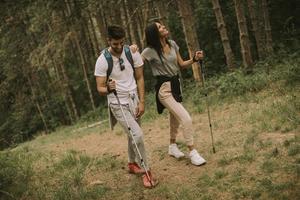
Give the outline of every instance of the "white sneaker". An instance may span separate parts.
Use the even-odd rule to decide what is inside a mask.
[[[205,159],[201,157],[197,151],[198,150],[193,149],[189,154],[190,160],[191,158],[191,163],[198,166],[202,165],[206,163]]]
[[[177,144],[171,144],[170,146],[169,144],[169,149],[168,154],[172,156],[173,156],[178,159],[184,157],[184,153],[179,150],[177,146]]]

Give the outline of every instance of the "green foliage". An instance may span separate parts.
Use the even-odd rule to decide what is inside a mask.
[[[13,5],[5,1],[1,3],[1,18],[5,19],[5,23],[1,23],[0,33],[1,37],[0,58],[2,65],[0,76],[0,88],[2,92],[0,94],[0,149],[15,145],[24,141],[31,139],[33,135],[41,131],[46,131],[46,125],[49,132],[53,131],[56,127],[64,125],[70,125],[74,118],[73,113],[69,113],[67,106],[70,102],[62,88],[66,77],[70,79],[68,87],[71,92],[75,102],[79,115],[91,110],[85,83],[82,76],[81,66],[77,66],[78,61],[69,36],[67,28],[67,19],[63,20],[61,14],[65,7],[65,3],[50,0],[46,3],[41,0],[26,1]],[[91,47],[88,45],[84,46],[90,50],[85,51],[85,56],[89,57],[86,62],[87,66],[93,66],[96,59],[95,56],[89,56]],[[88,72],[91,85],[95,85],[95,80],[92,72]],[[96,97],[97,104],[103,105],[103,98]],[[63,79],[60,66],[64,66],[65,72]],[[94,96],[98,95],[94,86],[92,90]],[[74,26],[78,25],[79,21],[73,20]],[[83,36],[81,39],[86,41]],[[84,5],[81,9],[85,9]]]
[[[102,121],[107,119],[108,117],[108,110],[107,105],[100,106],[94,111],[90,111],[86,113],[86,114],[82,116],[78,122],[79,123],[85,123],[83,122],[88,123],[98,121]]]
[[[293,188],[295,187],[294,183],[279,183],[279,184],[268,178],[264,178],[262,179],[257,181],[258,183],[258,187],[260,187],[261,192],[264,191],[265,191],[268,193],[268,197],[274,199],[284,199],[288,198],[286,196],[282,191],[289,188]]]
[[[296,144],[292,145],[290,148],[289,146],[288,152],[289,157],[290,156],[294,156],[300,153],[300,145],[299,144]]]
[[[223,166],[229,165],[232,161],[234,159],[227,157],[229,156],[222,156],[224,157],[219,160],[218,161],[218,165],[222,167]]]
[[[115,156],[110,155],[106,155],[106,154],[102,156],[102,157],[95,160],[95,165],[100,168],[105,170],[108,171],[115,169],[119,166],[122,165],[122,162],[118,161]]]
[[[254,161],[255,159],[255,153],[252,151],[245,151],[243,154],[239,155],[236,159],[239,163],[244,164],[248,164]]]
[[[270,13],[270,18],[273,20],[270,20],[272,28],[272,35],[274,40],[279,41],[275,43],[275,49],[281,49],[287,47],[293,52],[299,49],[299,37],[298,37],[300,32],[299,25],[299,21],[296,19],[299,19],[300,15],[297,1],[292,1],[278,0],[273,5],[273,3],[269,5]],[[298,9],[293,9],[293,8],[297,8]]]
[[[19,197],[27,193],[30,188],[30,181],[34,174],[33,169],[33,161],[29,155],[25,152],[21,151],[15,152],[0,152],[0,181],[1,179],[0,188],[0,199],[4,199],[15,198]]]
[[[102,185],[87,186],[86,183],[85,177],[88,170],[91,170],[91,167],[94,167],[96,161],[86,155],[83,155],[75,151],[71,151],[62,158],[59,162],[54,165],[54,170],[53,172],[58,179],[59,185],[56,186],[57,188],[54,193],[53,196],[54,199],[97,199],[102,197],[109,189],[109,188]]]
[[[213,178],[207,175],[204,175],[200,177],[197,185],[199,187],[204,187],[202,188],[209,186],[214,186],[216,184],[216,180]]]
[[[265,105],[264,109],[252,113],[249,120],[253,122],[260,121],[261,123],[261,129],[268,130],[276,130],[280,129],[284,132],[295,129],[299,124],[299,106],[298,87],[300,78],[298,72],[300,68],[298,56],[297,58],[298,53],[289,56],[287,55],[287,59],[282,61],[275,59],[259,63],[251,74],[246,74],[241,70],[237,70],[233,72],[220,75],[212,78],[206,79],[204,88],[203,86],[198,87],[194,82],[188,82],[189,80],[184,82],[184,99],[189,99],[194,105],[193,110],[200,113],[206,111],[205,94],[208,94],[207,101],[212,105],[232,101],[238,98],[251,99],[251,96],[267,88],[283,94],[287,92],[287,95],[282,97],[283,99],[279,101],[272,101]]]
[[[257,92],[264,88],[268,83],[268,77],[266,73],[263,69],[254,73],[256,74],[252,74],[245,76],[245,75],[241,70],[237,70],[237,71],[231,73],[225,74],[226,75],[220,77],[215,84],[215,87],[217,87],[217,92],[220,97],[232,97],[245,94],[247,92]]]
[[[253,112],[250,117],[250,123],[255,123],[259,122],[260,126],[260,130],[265,131],[276,131],[287,132],[295,129],[299,126],[300,122],[299,117],[300,108],[300,104],[299,97],[296,96],[286,95],[279,101],[274,101],[270,103],[265,105],[263,109],[256,112]]]
[[[274,172],[275,168],[276,169],[275,163],[272,161],[268,160],[264,162],[261,167],[263,171],[268,172],[266,173],[270,173]]]
[[[156,98],[155,96],[155,92],[149,92],[145,97],[145,104],[146,102],[145,108],[145,112],[143,116],[142,117],[142,121],[146,122],[149,121],[153,120],[157,118],[157,111],[155,99]]]
[[[214,175],[216,179],[221,179],[225,177],[225,176],[229,174],[225,171],[221,170],[218,171],[216,171]]]
[[[59,160],[51,163],[52,159],[44,155],[48,162],[46,168],[38,169],[34,166],[36,162],[39,163],[40,159],[39,154],[33,153],[29,153],[29,149],[25,148],[17,151],[11,151],[1,152],[0,157],[0,177],[1,181],[0,188],[0,199],[48,199],[98,199],[104,196],[106,192],[111,189],[103,184],[87,185],[86,178],[88,171],[95,170],[95,167],[101,167],[101,163],[112,166],[112,163],[118,164],[113,157],[108,155],[103,158],[100,157],[96,159],[74,151],[69,152]],[[111,171],[116,168],[110,168]]]
[[[287,86],[299,86],[300,82],[300,57],[299,59],[300,52],[298,51],[292,52],[294,53],[289,53],[283,50],[279,54],[288,58],[283,60],[278,59],[278,58],[273,60],[270,62],[267,61],[263,64],[268,65],[272,65],[274,70],[272,70],[270,75],[273,81],[284,80]]]

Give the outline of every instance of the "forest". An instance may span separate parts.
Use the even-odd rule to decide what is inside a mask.
[[[102,49],[107,46],[106,35],[106,27],[111,24],[117,24],[126,28],[127,44],[137,44],[141,50],[145,47],[144,30],[147,23],[158,19],[170,29],[171,33],[170,37],[178,43],[183,58],[187,59],[196,49],[203,49],[205,53],[205,63],[208,77],[215,77],[225,73],[231,73],[236,70],[241,70],[246,74],[251,74],[257,63],[268,63],[274,59],[281,60],[291,55],[299,54],[299,2],[295,0],[286,1],[282,0],[235,0],[231,1],[205,0],[89,0],[1,0],[1,16],[0,33],[1,45],[0,58],[1,62],[0,81],[0,145],[1,149],[32,139],[37,134],[49,134],[59,127],[75,124],[79,121],[93,121],[106,119],[106,99],[97,93],[95,84],[94,71],[95,62]],[[197,64],[193,64],[192,68],[182,72],[186,82],[201,80],[201,73]],[[150,70],[145,66],[144,74],[147,92],[153,90],[153,82]],[[271,66],[266,64],[266,69]]]
[[[276,200],[299,199],[300,193],[300,31],[300,4],[298,0],[0,0],[0,200],[17,199],[89,200],[94,199],[117,200],[131,199],[136,200],[214,200],[218,199],[231,200],[255,199],[262,200]],[[127,136],[118,124],[113,131],[109,128],[106,96],[98,95],[94,73],[96,61],[102,50],[108,46],[106,28],[112,24],[122,26],[126,33],[126,44],[136,44],[141,52],[145,47],[145,26],[158,19],[170,32],[169,38],[177,42],[182,59],[190,59],[196,50],[204,50],[202,67],[197,63],[181,71],[183,94],[183,104],[191,116],[195,147],[208,163],[200,166],[192,165],[188,153],[181,159],[175,159],[168,154],[170,131],[169,113],[165,111],[160,115],[156,112],[154,81],[149,64],[144,64],[145,94],[145,112],[142,117],[142,128],[147,156],[153,175],[160,183],[153,189],[144,188],[140,176],[128,173]],[[180,128],[176,143],[184,153],[189,151]]]

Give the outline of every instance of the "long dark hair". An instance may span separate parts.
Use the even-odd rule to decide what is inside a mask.
[[[146,41],[146,45],[149,47],[153,48],[156,51],[162,61],[163,53],[163,48],[160,41],[160,37],[158,28],[155,22],[160,23],[159,21],[156,21],[147,26],[145,30]],[[167,44],[170,46],[171,46],[167,38],[166,40]]]

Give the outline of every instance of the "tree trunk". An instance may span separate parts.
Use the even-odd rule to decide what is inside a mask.
[[[32,100],[34,103],[38,111],[40,117],[43,123],[46,134],[50,133],[49,132],[48,126],[43,113],[40,105],[37,99],[35,91],[33,87],[33,85],[29,74],[27,74],[26,77],[28,81],[32,95]]]
[[[104,16],[103,9],[101,5],[102,4],[99,4],[98,11],[96,14],[96,21],[97,25],[100,35],[100,48],[101,46],[100,50],[105,48],[107,45],[107,37],[106,28],[107,24],[105,22]]]
[[[114,7],[118,6],[120,5],[115,5],[117,4],[113,1],[103,1],[105,2],[99,4],[102,4],[103,11],[105,22],[106,20],[105,24],[108,25],[114,24],[116,23],[115,20],[115,12]]]
[[[123,0],[122,1],[121,3],[123,4],[120,6],[120,16],[122,24],[122,26],[124,29],[126,33],[126,35],[130,36],[129,35],[129,29],[126,25],[128,20],[127,19],[127,14],[126,9],[127,9],[125,5],[125,1]],[[129,37],[129,42],[131,42],[130,39]]]
[[[36,92],[31,79],[31,73],[32,66],[29,66],[28,69],[28,73],[25,69],[25,67],[21,67],[21,69],[24,75],[28,82],[31,91],[32,97],[31,95],[32,103],[33,101],[38,111],[40,117],[42,121],[44,128],[46,134],[50,133],[49,132],[48,126],[44,115],[40,104],[37,98]],[[38,43],[36,39],[33,34],[30,37],[31,41],[30,39],[29,45],[32,52],[34,48]],[[24,15],[25,14],[27,18],[28,16],[26,12],[27,11],[23,11]],[[27,35],[26,31],[25,34],[26,35]]]
[[[212,0],[213,8],[217,20],[217,24],[221,39],[224,50],[224,54],[226,58],[226,62],[229,69],[229,70],[233,70],[235,67],[235,61],[233,52],[231,48],[230,42],[227,34],[227,30],[226,25],[224,20],[219,2],[219,0]]]
[[[250,43],[249,39],[247,25],[244,10],[242,3],[242,0],[234,0],[235,8],[235,10],[237,18],[239,30],[240,39],[242,58],[243,56],[243,63],[246,70],[247,71],[252,71],[253,63],[250,47]]]
[[[168,11],[167,6],[167,2],[164,0],[156,0],[156,4],[158,9],[159,20],[164,24],[167,25],[168,16],[166,15],[168,14],[167,9]]]
[[[86,82],[89,95],[91,103],[92,108],[95,112],[95,105],[91,89],[90,84],[88,78],[87,72],[86,69],[87,71],[87,66],[85,62],[84,56],[81,48],[80,45],[78,38],[76,33],[74,33],[74,37],[73,38],[75,41],[76,46],[79,53],[82,67],[84,76],[85,83]]]
[[[95,111],[95,105],[92,92],[89,81],[87,71],[88,67],[84,56],[83,51],[80,45],[79,38],[75,29],[74,23],[71,19],[70,26],[71,27],[67,27],[67,29],[71,37],[71,41],[74,41],[76,46],[77,51],[79,54],[81,64],[83,72],[84,77],[84,81],[86,82],[90,100],[92,109]],[[67,14],[70,15],[71,15],[70,2],[69,2],[66,0],[65,0],[65,4],[69,13]],[[84,30],[81,29],[81,32],[85,35]],[[80,23],[81,27],[79,28],[82,28],[84,24]],[[76,5],[75,3],[74,1],[74,5]]]
[[[252,29],[254,33],[256,44],[257,51],[259,59],[263,59],[264,56],[263,51],[263,45],[260,34],[261,34],[260,31],[257,18],[257,13],[256,13],[253,0],[247,0],[248,8],[251,20],[252,28]]]
[[[143,36],[143,32],[144,32],[142,28],[142,24],[141,19],[139,15],[139,13],[137,13],[137,21],[135,25],[136,27],[136,32],[138,39],[137,43],[139,46],[139,47],[143,49],[143,42],[142,40]]]
[[[96,57],[100,55],[99,42],[96,35],[95,28],[91,14],[89,12],[88,16],[89,16],[90,25],[91,29],[90,27],[93,37],[93,45],[95,48],[96,53],[95,55]]]
[[[141,40],[142,37],[139,20],[139,12],[138,12],[140,8],[139,9],[140,4],[139,6],[138,2],[132,1],[131,4],[131,9],[134,9],[133,12],[130,17],[130,23],[132,24],[134,32],[135,43],[140,47],[142,46]]]
[[[143,16],[142,26],[142,30],[146,30],[144,29],[146,28],[149,16],[149,6],[150,2],[148,0],[145,4],[144,12],[140,14]],[[143,47],[141,48],[144,48],[145,42],[146,44],[145,31],[142,31],[142,41]]]
[[[94,63],[96,58],[97,60],[98,55],[95,50],[93,43],[92,34],[88,25],[83,22],[82,24],[81,22],[81,32],[83,33],[81,41],[85,41],[81,47],[83,46],[84,51],[84,55],[86,63],[86,65],[91,67],[92,69],[90,70],[94,70]]]
[[[72,28],[74,31],[74,33],[77,32],[77,38],[81,45],[80,46],[84,53],[82,54],[85,60],[86,67],[87,66],[93,66],[94,62],[97,57],[93,47],[92,36],[91,38],[91,33],[88,26],[87,20],[80,7],[80,2],[73,0],[73,4],[74,6],[73,13],[75,17],[73,22],[71,19],[71,23],[73,24]],[[87,67],[86,70],[88,69]]]
[[[131,5],[132,1],[130,3],[128,0],[124,0],[124,7],[127,21],[126,19],[126,26],[124,28],[128,27],[129,32],[128,30],[129,35],[128,33],[129,39],[131,44],[134,43],[136,44],[137,42],[135,41],[137,41],[135,37],[133,25],[131,21],[132,16],[130,15],[133,14],[134,16],[134,13],[132,13]]]
[[[68,101],[65,88],[64,86],[65,86],[63,79],[61,76],[61,68],[60,70],[53,58],[51,60],[53,66],[54,66],[56,77],[57,82],[58,80],[58,84],[60,88],[60,91],[64,99],[64,103],[67,110],[67,111],[69,118],[69,123],[70,121],[72,125],[75,121],[73,117],[72,110],[68,102]],[[63,74],[62,76],[64,76]]]
[[[75,118],[76,121],[77,119],[78,121],[79,117],[77,109],[72,93],[70,89],[69,80],[68,76],[67,75],[63,64],[60,64],[61,72],[62,70],[63,80],[62,78],[63,82],[64,88],[66,92],[66,96],[67,96],[70,102],[72,110],[74,114]]]
[[[267,55],[271,55],[273,54],[273,50],[272,37],[270,21],[269,16],[268,9],[267,0],[262,0],[262,8],[263,12],[264,24],[266,39],[266,47]]]
[[[97,46],[94,38],[94,34],[92,29],[88,23],[88,20],[87,22],[83,21],[81,21],[81,32],[84,33],[82,38],[81,41],[85,41],[84,43],[85,55],[86,61],[88,64],[88,66],[93,66],[92,63],[94,63],[96,58],[98,57],[96,51],[96,46]]]
[[[193,16],[192,14],[192,10],[191,6],[188,1],[181,0],[177,0],[179,10],[183,27],[183,30],[185,34],[185,38],[187,45],[190,57],[193,57],[195,51],[200,49],[199,43],[196,32],[194,21],[196,21]],[[197,63],[193,63],[192,66],[194,79],[197,81],[201,80],[199,71],[199,67]]]

